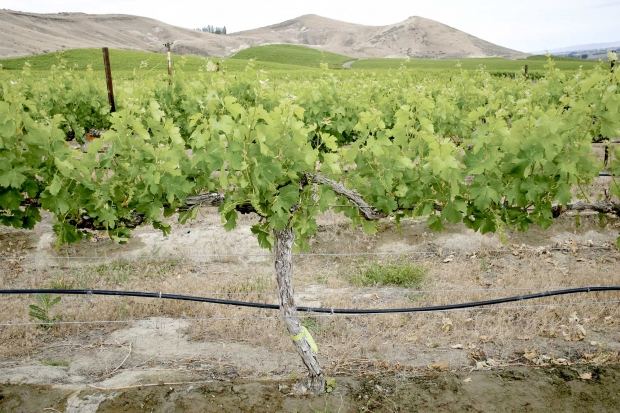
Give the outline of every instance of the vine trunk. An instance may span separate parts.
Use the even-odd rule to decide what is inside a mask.
[[[313,393],[319,394],[325,391],[326,382],[320,365],[315,354],[303,333],[302,327],[295,303],[292,281],[292,248],[295,239],[293,229],[289,227],[280,231],[274,231],[275,245],[274,251],[275,259],[275,268],[280,310],[289,333],[291,337],[300,336],[301,334],[301,339],[293,340],[296,349],[308,371],[307,390]]]

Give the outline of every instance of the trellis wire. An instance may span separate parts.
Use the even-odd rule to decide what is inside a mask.
[[[41,322],[0,323],[0,327],[28,326],[49,325],[74,325],[107,324],[127,324],[144,322],[161,323],[179,321],[195,322],[206,321],[227,321],[281,319],[284,317],[280,316],[261,316],[239,317],[220,317],[198,318],[169,318],[118,320],[110,320],[50,322],[49,323]],[[542,304],[530,305],[506,306],[480,307],[446,310],[427,311],[426,314],[433,313],[439,313],[463,311],[513,310],[518,309],[541,308],[546,308],[562,306],[585,305],[619,304],[620,300],[614,300],[610,301],[601,301],[569,303]],[[395,314],[370,313],[366,314],[324,314],[306,315],[300,315],[296,318],[318,318],[353,317],[375,315],[390,315],[394,316]]]

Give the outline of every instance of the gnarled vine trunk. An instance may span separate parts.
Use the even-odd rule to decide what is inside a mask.
[[[289,333],[291,337],[301,336],[301,339],[293,340],[296,349],[307,369],[309,374],[307,386],[309,391],[318,394],[324,392],[326,384],[324,375],[315,354],[303,333],[302,327],[294,300],[292,281],[292,249],[294,241],[294,231],[290,227],[280,231],[274,231],[275,245],[274,251],[275,259],[275,269],[280,309]]]

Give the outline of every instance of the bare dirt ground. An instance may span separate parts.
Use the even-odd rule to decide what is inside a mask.
[[[241,411],[256,412],[367,412],[372,411],[401,412],[560,412],[616,412],[619,395],[620,373],[618,365],[590,368],[591,380],[579,379],[581,369],[562,367],[549,369],[513,367],[492,371],[466,371],[430,374],[410,377],[379,376],[370,378],[358,377],[339,377],[337,389],[325,396],[312,398],[288,395],[291,381],[276,382],[261,380],[208,380],[191,384],[167,384],[109,391],[90,389],[78,391],[64,387],[13,385],[0,387],[0,409],[9,412],[61,411],[72,412],[237,412]]]
[[[292,394],[291,384],[305,372],[275,311],[126,297],[64,296],[49,312],[63,323],[48,329],[33,324],[28,305],[38,303],[32,295],[0,296],[0,411],[110,412],[115,411],[506,411],[616,411],[620,388],[620,312],[617,292],[554,297],[462,311],[360,316],[304,315],[304,323],[319,345],[319,360],[337,384],[329,395],[313,398]],[[547,231],[533,227],[528,233],[507,233],[507,245],[494,236],[476,234],[457,224],[440,233],[431,233],[423,221],[406,221],[399,230],[391,221],[382,222],[378,235],[365,235],[337,214],[324,215],[309,254],[295,256],[295,287],[299,305],[333,308],[387,308],[427,306],[490,299],[579,286],[620,285],[620,254],[612,247],[618,234],[618,220],[597,215],[563,216]],[[100,236],[73,246],[57,248],[48,217],[32,232],[1,229],[0,242],[2,288],[71,288],[152,291],[276,303],[271,256],[259,247],[249,228],[257,217],[243,216],[234,232],[225,233],[216,210],[204,208],[195,223],[175,228],[168,238],[149,228],[139,229],[125,246]],[[371,266],[393,266],[423,268],[424,278],[417,286],[361,285],[356,281]]]

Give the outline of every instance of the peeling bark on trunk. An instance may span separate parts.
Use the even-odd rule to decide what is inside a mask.
[[[281,231],[274,231],[275,245],[274,251],[275,255],[275,269],[280,309],[290,336],[297,336],[302,333],[302,328],[294,300],[292,281],[292,248],[294,241],[294,234],[292,228],[287,228]],[[316,356],[306,338],[302,336],[302,339],[293,342],[297,351],[308,370],[309,375],[307,385],[307,390],[313,393],[318,394],[324,393],[326,383],[323,373]]]

